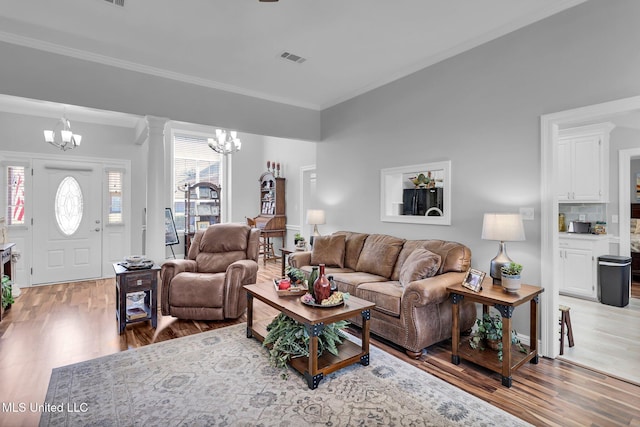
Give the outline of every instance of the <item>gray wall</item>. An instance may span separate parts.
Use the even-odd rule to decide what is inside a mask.
[[[151,115],[191,123],[224,127],[258,134],[318,141],[320,132],[320,112],[212,89],[45,52],[33,49],[0,42],[0,54],[2,69],[0,76],[0,93],[4,94],[113,111],[125,112],[142,116]]]
[[[640,130],[622,127],[615,127],[610,134],[610,146],[609,197],[610,202],[607,211],[607,232],[618,235],[620,231],[618,223],[613,223],[612,219],[612,215],[619,215],[619,203],[620,199],[619,194],[619,150],[640,147]],[[633,161],[630,169],[633,180],[633,196],[629,199],[632,203],[636,202],[635,191],[635,175],[634,171],[639,170],[633,168]]]
[[[523,206],[535,207],[535,221],[525,221],[526,241],[508,243],[510,257],[524,264],[524,281],[540,284],[541,175],[540,115],[640,94],[640,58],[638,54],[640,2],[625,0],[611,2],[600,0],[588,2],[331,108],[322,112],[322,140],[317,149],[318,195],[325,208],[333,210],[324,229],[344,229],[386,233],[408,238],[438,238],[462,242],[472,249],[474,267],[487,272],[490,260],[497,252],[497,242],[480,240],[484,212],[512,212]],[[452,163],[452,226],[440,226],[382,223],[379,219],[379,169],[449,159]]]

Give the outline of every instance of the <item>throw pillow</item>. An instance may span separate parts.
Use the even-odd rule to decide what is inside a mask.
[[[356,270],[360,272],[364,272],[381,276],[386,278],[390,278],[397,259],[405,240],[392,236],[377,234],[372,234],[367,237],[359,258]]]
[[[329,267],[337,267],[344,268],[345,240],[345,235],[331,235],[329,236],[318,236],[314,238],[311,256],[311,265],[315,265],[324,264]]]
[[[638,220],[636,220],[635,234],[640,234],[640,221]]]
[[[413,281],[435,276],[441,264],[441,256],[425,249],[415,249],[407,258],[402,266],[399,280],[402,285],[406,286]]]

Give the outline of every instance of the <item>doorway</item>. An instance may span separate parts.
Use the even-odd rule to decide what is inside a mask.
[[[102,195],[101,186],[102,166],[98,163],[33,159],[33,233],[32,284],[36,285],[84,280],[102,277]]]
[[[557,154],[556,145],[560,126],[571,126],[587,122],[608,121],[612,118],[634,112],[640,111],[640,96],[615,101],[542,116],[541,121],[542,179],[542,226],[541,257],[541,276],[546,292],[542,295],[541,314],[541,332],[542,340],[541,351],[544,356],[554,358],[559,355],[559,339],[558,306],[560,302],[559,289],[559,265],[554,254],[558,254],[559,238],[557,231],[558,203],[555,190],[558,180]],[[629,253],[629,221],[630,217],[629,188],[629,160],[624,160],[621,154],[627,150],[620,150],[620,156],[616,159],[613,155],[610,163],[619,165],[619,205],[618,209],[619,223],[619,233],[619,241],[620,254]]]

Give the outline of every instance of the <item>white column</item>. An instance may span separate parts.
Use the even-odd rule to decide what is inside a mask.
[[[168,119],[150,116],[146,116],[148,132],[147,177],[146,222],[145,245],[145,254],[147,258],[154,260],[157,264],[161,264],[165,259],[164,215],[165,207],[165,134],[164,129]]]

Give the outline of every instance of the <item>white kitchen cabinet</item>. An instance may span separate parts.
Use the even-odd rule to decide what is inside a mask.
[[[607,254],[609,246],[609,240],[607,236],[585,235],[577,235],[563,234],[559,240],[560,284],[560,294],[593,300],[597,300],[598,279],[597,270],[597,257]]]
[[[609,174],[609,135],[614,126],[611,122],[603,123],[560,130],[558,145],[558,163],[559,183],[557,192],[559,202],[608,202]]]

